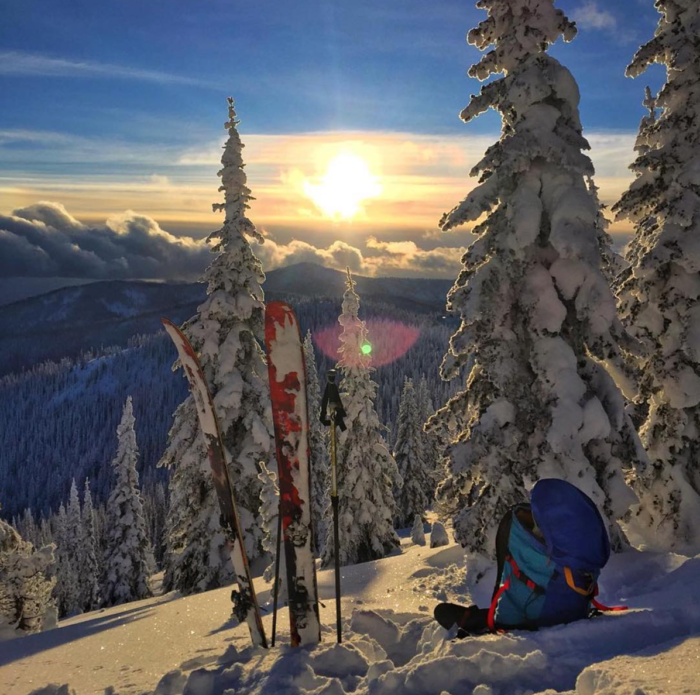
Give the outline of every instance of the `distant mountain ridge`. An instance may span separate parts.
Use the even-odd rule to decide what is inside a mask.
[[[396,303],[415,311],[429,311],[444,312],[447,293],[453,284],[453,280],[439,279],[377,277],[370,277],[353,274],[360,296],[378,298],[389,303]],[[273,270],[268,273],[264,288],[266,292],[285,293],[307,296],[341,297],[345,287],[345,273],[307,262]]]
[[[84,285],[59,289],[0,307],[0,326],[5,336],[59,330],[63,328],[127,320],[180,306],[200,302],[205,295],[204,286],[199,284],[178,284],[135,281],[101,281]]]
[[[84,285],[67,287],[5,305],[0,307],[0,375],[26,368],[37,362],[75,355],[84,350],[116,345],[125,346],[132,337],[139,334],[151,334],[161,329],[160,318],[164,315],[179,323],[192,316],[206,296],[206,286],[200,283],[163,283],[139,281],[101,281]],[[355,276],[358,291],[363,299],[382,303],[415,313],[437,316],[444,314],[446,295],[453,282],[438,279],[379,278]],[[345,273],[310,263],[301,263],[268,272],[263,288],[268,299],[320,298],[341,299],[344,288]]]
[[[0,307],[0,325],[4,335],[57,329],[68,324],[72,326],[134,319],[138,317],[161,312],[203,301],[207,293],[203,283],[163,283],[143,281],[113,280],[63,288],[8,304]],[[441,312],[444,308],[447,293],[453,281],[439,279],[377,278],[356,275],[357,289],[361,297],[379,298],[388,303],[399,303],[409,309]],[[345,273],[311,263],[300,263],[270,271],[263,286],[266,294],[332,298],[342,296],[345,284]]]

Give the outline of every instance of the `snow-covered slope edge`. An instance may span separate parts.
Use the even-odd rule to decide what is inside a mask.
[[[429,619],[437,600],[470,601],[463,579],[462,550],[454,545],[436,549],[414,546],[404,539],[403,554],[343,569],[345,644],[334,644],[333,572],[319,573],[325,641],[317,649],[291,649],[288,645],[286,611],[281,613],[279,646],[269,652],[250,648],[244,627],[228,624],[229,603],[226,589],[184,598],[170,595],[64,621],[57,630],[4,644],[0,654],[0,690],[7,695],[23,695],[48,683],[67,683],[77,694],[102,693],[109,685],[120,695],[154,692],[158,695],[273,695],[345,695],[352,692],[361,695],[515,695],[564,691],[584,695],[632,695],[638,686],[645,693],[696,693],[700,658],[700,558],[633,552],[614,557],[603,576],[601,599],[629,604],[631,611],[532,633],[522,632],[457,641]],[[473,597],[482,606],[487,600],[490,586],[483,586]],[[261,603],[269,602],[269,591],[261,586]],[[269,632],[271,616],[264,618]]]

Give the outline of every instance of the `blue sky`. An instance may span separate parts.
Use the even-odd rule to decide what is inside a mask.
[[[1,0],[0,37],[0,214],[42,199],[62,204],[81,221],[97,222],[132,208],[175,234],[200,238],[217,223],[206,206],[216,198],[216,152],[224,136],[225,96],[234,94],[242,121],[240,133],[251,149],[248,174],[260,204],[258,221],[280,245],[300,240],[326,249],[336,239],[362,247],[368,237],[390,242],[411,241],[428,250],[441,244],[460,248],[465,239],[436,242],[427,231],[436,212],[431,207],[415,226],[365,218],[350,228],[329,225],[317,219],[304,223],[271,213],[291,198],[282,190],[295,170],[312,177],[317,161],[289,161],[311,145],[297,146],[301,134],[314,134],[326,148],[335,136],[341,142],[371,140],[385,169],[396,150],[379,144],[378,133],[434,152],[441,139],[470,148],[466,163],[453,162],[441,170],[439,161],[420,173],[412,163],[409,172],[437,182],[424,190],[439,191],[438,182],[450,177],[457,186],[500,127],[492,113],[465,127],[456,116],[480,85],[465,74],[480,53],[465,41],[467,31],[486,16],[471,0],[422,2],[414,0],[254,2],[212,0],[84,1],[80,0]],[[599,156],[603,192],[611,201],[624,184],[634,134],[643,111],[641,103],[645,83],[657,89],[664,75],[657,69],[635,82],[624,77],[624,69],[639,44],[652,36],[658,17],[651,0],[567,0],[556,3],[579,24],[579,37],[571,44],[557,44],[551,52],[573,72],[582,91],[581,113],[586,133],[594,139],[594,162]],[[446,185],[435,206],[448,209],[463,196]]]
[[[201,130],[218,127],[221,117],[220,96],[232,93],[245,107],[247,129],[251,132],[280,133],[324,130],[384,129],[438,133],[463,129],[455,116],[475,88],[465,73],[479,52],[465,42],[465,35],[484,15],[470,0],[427,2],[396,0],[346,2],[297,0],[293,3],[204,0],[171,0],[82,2],[66,0],[2,2],[3,23],[0,29],[1,51],[19,54],[2,60],[0,86],[5,97],[0,124],[5,128],[56,129],[66,133],[119,134],[136,139],[178,137],[159,126],[158,119]],[[599,18],[579,20],[580,35],[571,45],[557,45],[552,52],[572,69],[582,91],[582,119],[588,128],[634,129],[640,115],[640,86],[625,78],[623,71],[637,45],[652,34],[658,17],[650,0],[618,0],[594,3],[570,0],[557,4],[572,16]],[[475,131],[493,130],[494,119],[482,119],[470,127]]]

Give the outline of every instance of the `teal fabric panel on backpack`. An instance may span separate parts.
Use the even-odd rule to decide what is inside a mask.
[[[512,565],[505,563],[501,585],[510,580],[509,588],[501,596],[496,607],[495,618],[496,623],[503,626],[533,626],[538,624],[540,615],[545,605],[545,595],[536,593],[514,575]],[[514,510],[509,539],[509,551],[518,566],[534,583],[543,588],[547,587],[555,569],[554,565],[547,559],[545,547],[521,525]]]

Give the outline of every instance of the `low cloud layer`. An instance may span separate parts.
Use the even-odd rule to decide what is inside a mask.
[[[0,277],[64,277],[90,279],[195,279],[212,259],[207,244],[184,237],[176,237],[161,229],[154,219],[128,211],[121,215],[111,217],[102,225],[85,225],[70,215],[62,204],[51,202],[41,202],[14,211],[10,216],[0,215]]]
[[[418,277],[456,277],[461,267],[461,258],[466,249],[462,247],[440,247],[428,250],[419,248],[414,241],[382,242],[373,237],[368,237],[364,250],[340,241],[336,241],[326,248],[319,248],[297,239],[286,244],[281,244],[270,238],[266,238],[265,243],[253,245],[254,252],[261,260],[266,270],[302,262],[311,262],[331,268],[342,270],[348,267],[353,271],[363,275],[373,276]]]
[[[130,211],[111,217],[101,224],[84,224],[71,215],[61,203],[39,202],[0,216],[0,276],[4,278],[72,278],[84,280],[131,279],[196,280],[213,258],[205,241],[174,235],[162,229],[154,219]],[[296,239],[283,243],[268,235],[264,244],[253,243],[254,254],[259,257],[266,271],[303,262],[311,262],[341,271],[348,267],[360,274],[373,276],[456,277],[464,250],[461,246],[424,249],[411,240],[383,241],[370,236],[357,246],[338,240],[324,248]]]

